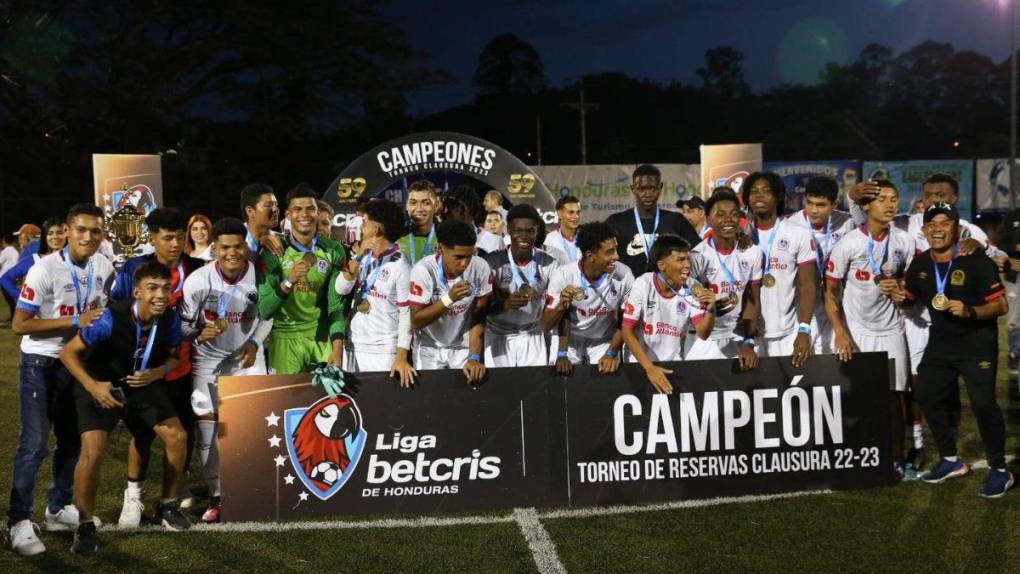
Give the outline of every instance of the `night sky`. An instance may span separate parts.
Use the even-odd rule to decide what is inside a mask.
[[[621,72],[637,78],[700,84],[696,69],[703,64],[706,49],[729,44],[745,53],[744,73],[755,92],[783,83],[813,83],[825,62],[852,63],[864,46],[874,42],[891,47],[897,54],[925,40],[949,42],[957,48],[978,51],[999,62],[1009,56],[1008,0],[631,0],[627,1],[489,0],[451,0],[425,4],[418,0],[392,0],[384,14],[405,30],[413,46],[428,54],[432,65],[454,76],[449,85],[423,89],[410,95],[411,112],[421,115],[471,101],[476,91],[470,82],[482,47],[495,36],[509,31],[536,47],[544,63],[548,79],[553,86],[567,85],[586,73]]]

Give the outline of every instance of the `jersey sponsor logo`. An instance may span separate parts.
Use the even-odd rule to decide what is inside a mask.
[[[34,301],[36,297],[35,291],[30,286],[26,284],[27,285],[23,285],[20,296],[22,298],[29,301]]]
[[[414,282],[412,280],[409,284],[409,291],[411,295],[416,296],[423,296],[423,288]]]
[[[626,305],[625,312],[626,315],[633,315],[635,310],[635,309],[633,304],[628,302]]]
[[[834,266],[834,262],[830,260],[829,259],[826,263],[826,270],[829,272],[833,272],[835,268]]]
[[[950,276],[950,281],[951,285],[956,286],[963,286],[965,282],[965,271],[958,269],[952,272]]]
[[[858,281],[867,282],[871,280],[871,276],[870,272],[862,269],[856,269],[854,276]]]
[[[920,271],[918,275],[918,278],[924,280],[922,279],[927,279],[928,275],[927,272],[923,271]]]
[[[992,365],[990,361],[980,361],[978,365],[980,369],[985,370],[991,369],[991,365]]]
[[[338,492],[352,475],[362,455],[367,435],[362,423],[362,415],[353,398],[344,393],[334,397],[325,397],[307,407],[288,409],[284,412],[284,427],[288,452],[292,466],[307,489],[321,500],[327,500]]]
[[[653,326],[649,323],[645,323],[643,328],[644,334],[650,336],[653,334],[654,330]]]

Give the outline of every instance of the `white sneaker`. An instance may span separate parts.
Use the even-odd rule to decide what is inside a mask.
[[[141,489],[134,491],[126,489],[124,493],[122,510],[118,520],[118,526],[121,528],[137,528],[141,525],[142,513],[144,506],[141,499],[142,493]]]
[[[189,509],[193,507],[196,501],[195,497],[191,491],[188,475],[184,475],[179,484],[177,500],[179,500],[181,509]]]
[[[62,508],[56,513],[51,513],[47,507],[45,514],[44,528],[49,532],[64,531],[72,531],[76,529],[79,523],[79,511],[72,503]],[[101,522],[98,517],[92,517],[97,529],[101,526]]]
[[[19,522],[12,526],[9,531],[11,548],[20,555],[25,556],[30,556],[39,554],[45,551],[45,547],[43,543],[37,535],[38,527],[28,519]]]

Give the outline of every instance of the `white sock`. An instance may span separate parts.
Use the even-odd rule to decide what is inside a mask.
[[[206,420],[198,420],[197,425],[198,432],[197,445],[205,479],[211,496],[220,496],[219,463],[218,441],[216,435],[216,421]]]
[[[957,456],[947,456],[942,458],[950,462],[955,462],[959,459],[958,458]]]
[[[133,493],[137,493],[141,491],[141,485],[142,485],[141,481],[133,481],[129,480],[127,490]]]
[[[161,498],[160,500],[160,504],[164,506],[177,501],[179,499],[175,498]]]
[[[922,425],[920,421],[915,421],[913,424],[913,430],[914,448],[918,449],[922,449],[924,445],[923,434],[923,429]]]

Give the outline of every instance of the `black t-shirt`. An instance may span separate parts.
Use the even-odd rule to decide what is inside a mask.
[[[635,276],[639,276],[647,271],[647,259],[645,251],[645,245],[635,223],[633,208],[610,215],[606,221],[614,230],[617,242],[620,261],[627,265]],[[683,215],[677,212],[660,209],[659,225],[654,235],[655,223],[655,217],[640,220],[641,222],[649,250],[660,233],[669,233],[677,235],[685,239],[692,248],[700,242],[700,237],[696,231]]]
[[[934,310],[932,300],[938,292],[936,286],[935,264],[930,249],[914,258],[906,276],[906,288],[911,297],[921,302],[928,308],[932,321],[929,331],[928,350],[955,355],[981,355],[996,354],[998,349],[997,319],[958,318],[947,311]],[[942,277],[948,272],[944,293],[950,300],[958,300],[972,307],[979,306],[1005,294],[995,263],[984,252],[976,252],[970,255],[956,257],[949,269],[949,262],[937,264]]]

